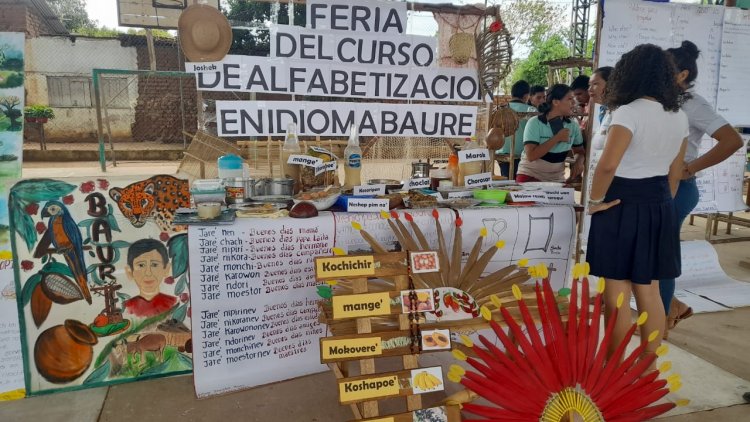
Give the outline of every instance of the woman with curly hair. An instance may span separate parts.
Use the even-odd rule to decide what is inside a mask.
[[[695,44],[689,41],[683,41],[680,47],[666,50],[672,57],[677,67],[677,83],[685,99],[681,109],[687,114],[689,125],[688,143],[681,179],[675,199],[679,231],[685,219],[699,202],[699,193],[696,182],[696,173],[724,161],[744,145],[741,137],[724,118],[717,114],[714,108],[702,97],[694,92],[692,88],[698,73],[697,60],[700,52]],[[675,282],[674,278],[660,279],[660,291],[667,316],[667,329],[671,329],[682,320],[692,316],[693,310],[687,305],[674,298]],[[698,153],[704,133],[719,141],[709,151],[702,155]]]
[[[616,306],[618,295],[624,294],[624,307],[618,312],[610,349],[610,355],[624,337],[631,324],[631,318],[627,305],[633,292],[639,310],[648,314],[647,322],[641,326],[642,341],[648,341],[649,334],[656,331],[662,334],[665,326],[665,315],[659,292],[658,279],[676,277],[680,274],[679,236],[676,229],[677,219],[673,199],[681,176],[688,132],[688,118],[680,109],[674,64],[665,51],[655,45],[643,44],[623,55],[616,65],[608,81],[606,102],[612,113],[604,150],[594,173],[588,206],[592,218],[588,244],[587,259],[591,266],[591,273],[605,278],[607,282],[604,297],[608,316]],[[653,353],[660,344],[660,335],[657,340],[648,344],[645,353]]]
[[[575,102],[571,88],[563,84],[556,84],[551,87],[546,97],[546,101],[539,106],[540,115],[530,118],[526,125],[523,137],[523,150],[516,177],[516,181],[520,183],[541,181],[546,182],[565,182],[565,162],[568,154],[572,149],[576,159],[572,169],[571,179],[583,173],[585,155],[584,144],[581,132],[577,123],[570,119]]]

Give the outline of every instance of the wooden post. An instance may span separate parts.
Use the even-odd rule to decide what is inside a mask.
[[[147,28],[146,30],[145,28],[149,58],[150,70],[155,71],[156,69],[156,60],[154,42],[153,37],[152,30]]]

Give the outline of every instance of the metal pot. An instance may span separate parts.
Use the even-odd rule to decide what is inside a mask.
[[[288,178],[277,178],[273,179],[269,178],[264,178],[258,180],[253,183],[254,188],[253,197],[274,196],[293,196],[294,179]]]
[[[411,164],[412,168],[411,177],[414,178],[425,178],[429,177],[430,166],[430,162],[416,162]]]

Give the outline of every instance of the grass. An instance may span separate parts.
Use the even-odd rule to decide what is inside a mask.
[[[20,161],[16,160],[17,161],[5,161],[7,162],[0,161],[0,178],[16,178],[20,177],[21,173],[21,165]]]
[[[23,85],[23,75],[21,72],[13,71],[0,71],[0,77],[2,80],[0,83],[0,88],[13,88],[18,87]]]

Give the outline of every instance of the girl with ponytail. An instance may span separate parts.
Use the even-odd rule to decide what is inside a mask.
[[[674,200],[678,219],[677,229],[678,233],[685,219],[697,205],[699,197],[695,176],[700,171],[722,162],[744,145],[740,136],[724,118],[717,114],[713,106],[705,99],[692,90],[698,74],[697,60],[700,53],[696,45],[690,41],[684,40],[680,47],[667,49],[677,69],[676,80],[683,99],[682,109],[688,117],[689,127],[688,143],[683,166],[681,180]],[[674,298],[675,278],[660,279],[660,292],[667,316],[667,328],[671,329],[682,320],[692,316],[693,311],[690,307]],[[719,141],[714,147],[703,155],[699,155],[699,149],[704,133]]]
[[[544,102],[539,105],[539,116],[533,117],[529,120],[524,131],[523,141],[524,147],[516,178],[517,182],[547,181],[554,182],[564,182],[565,160],[571,150],[574,152],[576,160],[572,170],[571,179],[583,173],[585,153],[582,135],[578,124],[569,118],[573,113],[575,102],[571,88],[563,84],[556,84],[551,87]]]

